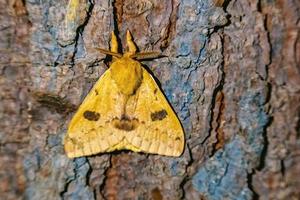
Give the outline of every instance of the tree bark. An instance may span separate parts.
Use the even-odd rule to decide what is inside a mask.
[[[72,7],[68,1],[0,0],[1,16],[0,43],[0,106],[0,199],[187,199],[299,199],[300,193],[300,13],[300,2],[296,0],[162,0],[114,0],[69,0],[79,3]],[[125,49],[125,33],[128,28],[131,32],[140,51],[160,51],[165,57],[143,62],[158,80],[165,95],[179,117],[185,131],[186,144],[184,153],[177,158],[123,151],[73,159],[66,158],[63,148],[63,141],[70,119],[92,86],[108,67],[109,60],[95,48],[109,49],[111,30],[116,32]]]

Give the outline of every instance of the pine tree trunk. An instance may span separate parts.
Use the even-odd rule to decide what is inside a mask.
[[[0,199],[156,199],[212,199],[299,199],[300,194],[300,2],[296,0],[161,0],[70,0],[74,6],[67,1],[51,0],[0,0],[1,17],[0,42],[0,99]],[[109,49],[111,30],[117,33],[125,51],[125,32],[129,29],[140,51],[159,51],[166,57],[142,62],[152,72],[180,120],[185,131],[186,146],[183,154],[177,158],[126,151],[122,151],[72,159],[66,157],[63,146],[63,141],[70,119],[93,85],[108,67],[109,59],[95,48]]]

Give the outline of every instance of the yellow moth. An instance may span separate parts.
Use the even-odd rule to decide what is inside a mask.
[[[117,150],[131,150],[135,152],[143,152],[171,156],[180,156],[184,148],[184,132],[179,120],[160,89],[153,78],[142,66],[137,60],[141,59],[158,57],[158,54],[153,52],[136,53],[136,47],[132,40],[131,34],[127,30],[127,44],[129,51],[123,54],[118,53],[118,45],[116,36],[112,32],[111,51],[99,49],[102,53],[108,54],[113,56],[113,61],[109,68],[100,78],[86,97],[71,121],[69,125],[67,134],[64,141],[65,152],[69,158],[91,155],[103,152],[111,152]]]

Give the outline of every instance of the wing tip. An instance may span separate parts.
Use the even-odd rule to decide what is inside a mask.
[[[70,157],[70,159],[78,157],[78,155],[77,157],[74,153],[70,152],[72,153],[68,152],[66,154],[69,159]]]
[[[65,154],[66,154],[68,158],[72,158],[81,157],[75,154],[77,153],[75,151],[71,151],[70,148],[70,146],[65,144],[64,148]]]

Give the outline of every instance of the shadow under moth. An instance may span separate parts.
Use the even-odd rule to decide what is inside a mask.
[[[67,156],[71,158],[91,155],[103,152],[111,152],[117,150],[131,150],[135,152],[143,152],[163,155],[168,156],[180,156],[184,148],[184,132],[179,120],[162,92],[151,75],[142,66],[138,60],[153,58],[158,57],[158,53],[152,52],[136,53],[136,47],[128,30],[127,32],[127,41],[128,51],[122,55],[118,51],[118,44],[116,36],[112,32],[111,47],[110,51],[99,49],[102,53],[110,55],[113,57],[112,63],[109,68],[99,79],[89,93],[70,122],[67,134],[64,139],[64,146]]]

